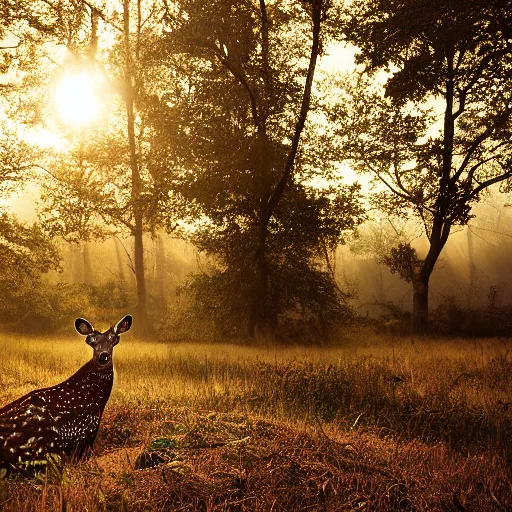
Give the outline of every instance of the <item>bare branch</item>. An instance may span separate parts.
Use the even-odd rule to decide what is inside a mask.
[[[130,254],[121,240],[116,234],[114,237],[114,238],[118,240],[126,255],[129,261],[129,265],[128,266],[134,275],[135,273],[135,267],[132,256]]]
[[[468,165],[470,160],[474,153],[484,141],[490,138],[496,128],[502,125],[509,117],[512,110],[509,108],[496,117],[494,123],[478,136],[474,140],[470,145],[467,151],[464,159],[458,170],[451,179],[454,184],[460,177]],[[500,143],[495,146],[495,150],[503,144]]]
[[[493,156],[486,159],[480,161],[473,165],[468,172],[468,176],[467,181],[468,187],[471,187],[471,183],[473,182],[475,173],[478,169],[480,167],[491,161],[495,160],[499,158],[497,155],[493,155]]]
[[[395,144],[395,149],[394,147],[395,153],[394,157],[395,156],[393,164],[394,174],[395,180],[398,186],[403,193],[412,198],[413,194],[408,190],[406,188],[403,184],[399,171],[400,166],[399,163],[399,156],[398,151]]]
[[[492,135],[493,128],[488,128],[473,141],[469,147],[464,158],[464,159],[456,173],[455,173],[451,179],[454,183],[458,180],[466,168],[471,158],[474,153],[482,143]]]
[[[379,171],[366,160],[364,154],[360,154],[360,158],[368,168],[375,176],[378,179],[394,194],[408,202],[412,203],[419,208],[421,208],[433,214],[434,210],[428,206],[426,200],[422,201],[418,201],[416,196],[403,187],[399,187],[399,190],[391,185],[382,175],[382,171]],[[391,173],[388,173],[390,176],[391,178]],[[428,197],[424,199],[428,199]],[[403,192],[399,191],[402,190]]]

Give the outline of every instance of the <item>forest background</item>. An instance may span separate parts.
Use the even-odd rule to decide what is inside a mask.
[[[0,251],[0,323],[7,330],[58,331],[78,315],[107,322],[125,312],[134,312],[140,332],[151,332],[161,339],[327,341],[355,326],[371,325],[384,332],[433,332],[458,335],[500,335],[510,333],[512,277],[509,267],[511,240],[508,186],[510,175],[510,59],[512,54],[506,2],[475,2],[467,9],[423,2],[415,6],[424,21],[397,32],[396,24],[416,18],[409,1],[391,3],[273,2],[132,1],[95,3],[76,1],[2,2],[0,194],[2,201]]]

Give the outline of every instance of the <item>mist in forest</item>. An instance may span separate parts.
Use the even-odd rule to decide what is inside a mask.
[[[509,12],[505,5],[484,2],[467,11],[455,6],[420,5],[423,24],[408,3],[391,6],[335,2],[204,2],[200,0],[135,2],[97,4],[86,2],[6,2],[0,14],[0,75],[3,94],[0,103],[0,262],[5,270],[0,280],[0,324],[6,329],[59,331],[77,314],[105,319],[130,310],[138,320],[134,329],[163,339],[266,340],[313,343],[336,339],[350,327],[369,327],[380,331],[482,336],[508,334],[508,308],[512,307],[512,289],[508,266],[510,244],[508,196],[512,178]]]
[[[435,312],[455,307],[454,316],[466,312],[498,310],[512,305],[512,275],[509,264],[512,253],[511,211],[506,202],[507,196],[494,194],[489,196],[476,208],[474,221],[452,234],[437,268],[432,277],[431,305]],[[388,332],[408,332],[410,313],[412,309],[412,291],[410,285],[391,272],[379,253],[382,248],[379,244],[396,238],[396,229],[401,228],[401,236],[415,237],[415,223],[393,224],[388,218],[365,222],[345,244],[337,246],[330,256],[337,282],[351,292],[348,301],[355,317],[348,323],[354,325],[369,322],[377,331],[383,327]],[[52,285],[78,285],[78,289],[88,290],[97,295],[95,310],[92,314],[108,319],[112,307],[132,309],[136,302],[136,283],[133,264],[133,239],[114,237],[102,242],[70,243],[60,242],[61,266],[59,270],[50,272],[45,279]],[[176,329],[176,325],[164,322],[163,317],[178,319],[183,314],[191,324],[202,322],[200,318],[186,315],[192,304],[183,297],[183,291],[188,280],[195,274],[209,270],[208,256],[200,253],[191,243],[162,233],[145,238],[145,256],[150,316],[160,329]],[[35,216],[29,194],[15,198],[12,209],[22,218],[29,219]],[[180,324],[178,337],[204,336],[206,332],[197,325],[194,329]],[[418,237],[413,242],[419,253],[425,250],[425,241]],[[459,324],[459,333],[472,334],[472,327]],[[173,338],[172,334],[160,332],[163,339]],[[487,334],[476,329],[473,334]],[[101,308],[104,300],[107,315]],[[459,316],[452,321],[461,321]],[[450,326],[441,326],[449,331]]]

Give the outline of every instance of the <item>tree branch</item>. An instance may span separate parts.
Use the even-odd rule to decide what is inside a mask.
[[[402,182],[399,171],[399,155],[398,150],[395,143],[394,152],[394,158],[393,165],[395,181],[398,186],[403,192],[405,194],[412,199],[413,195],[410,191],[406,189]]]
[[[114,235],[114,238],[118,240],[126,255],[129,261],[129,262],[128,266],[134,275],[135,275],[135,267],[132,256],[130,254],[121,240],[117,235]]]
[[[465,108],[465,104],[467,95],[467,91],[463,90],[458,90],[459,94],[459,106],[457,110],[453,115],[453,119],[456,120],[463,112]]]
[[[267,91],[265,92],[270,96],[273,88],[271,71],[269,64],[269,34],[268,27],[269,27],[267,11],[266,7],[265,0],[260,0],[261,21],[262,41],[262,49],[263,71],[263,77]]]
[[[495,117],[495,122],[482,133],[476,137],[469,147],[462,163],[458,170],[451,179],[454,184],[461,176],[468,164],[473,154],[486,139],[490,138],[494,130],[508,120],[512,111],[510,108]],[[500,147],[501,143],[494,147],[495,150]]]
[[[323,0],[312,0],[311,4],[313,23],[313,38],[310,58],[303,95],[301,108],[297,122],[289,154],[286,162],[284,171],[281,178],[270,197],[264,210],[262,221],[266,224],[270,219],[281,198],[289,178],[292,172],[299,143],[301,134],[305,124],[310,105],[312,87],[317,59],[320,48],[320,38],[321,16]]]
[[[469,147],[464,158],[464,159],[459,168],[452,178],[453,183],[457,182],[460,177],[466,168],[473,154],[477,150],[481,143],[491,136],[493,130],[492,128],[488,128],[473,141]]]
[[[120,32],[123,32],[123,28],[114,23],[111,19],[110,21],[107,16],[97,7],[87,0],[82,0],[83,4],[87,6],[92,11],[90,12],[94,12],[108,25],[109,25]]]
[[[498,158],[497,154],[492,156],[486,159],[480,161],[473,165],[468,172],[468,179],[467,177],[468,186],[471,186],[471,184],[474,178],[474,175],[477,169],[483,165],[489,162]]]
[[[255,124],[259,132],[261,132],[263,128],[258,111],[256,97],[244,73],[240,70],[232,63],[226,57],[220,50],[220,49],[213,45],[207,45],[203,43],[198,45],[206,49],[213,50],[215,54],[221,63],[239,82],[246,90],[250,99],[252,116]]]
[[[477,195],[483,190],[494,184],[504,181],[512,177],[512,170],[510,170],[503,174],[496,176],[485,181],[479,184],[479,186],[474,189],[468,197],[468,201],[472,199]]]
[[[417,198],[404,187],[398,187],[404,192],[402,192],[394,187],[382,176],[382,172],[374,168],[364,157],[364,155],[359,155],[360,158],[368,168],[392,193],[410,203],[414,204],[416,207],[421,208],[433,214],[435,212],[428,205],[427,207],[426,201],[418,202]]]

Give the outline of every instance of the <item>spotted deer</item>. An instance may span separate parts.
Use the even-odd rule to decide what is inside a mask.
[[[56,454],[74,459],[81,459],[92,446],[97,434],[104,409],[111,393],[113,382],[113,347],[119,343],[120,335],[130,329],[133,318],[128,314],[114,326],[102,333],[97,331],[86,319],[78,318],[75,322],[75,328],[81,335],[86,336],[86,343],[93,348],[93,358],[67,380],[52,387],[35,390],[0,409],[0,466],[10,468],[45,460],[47,454]]]

